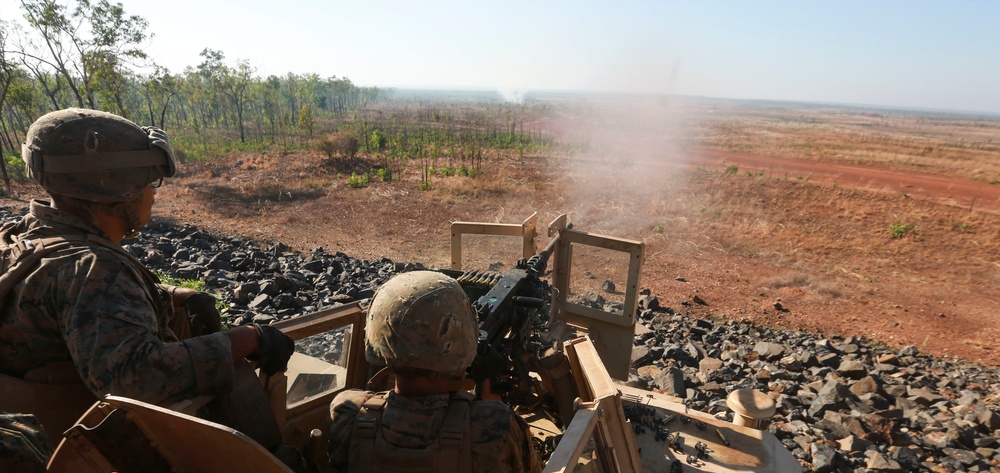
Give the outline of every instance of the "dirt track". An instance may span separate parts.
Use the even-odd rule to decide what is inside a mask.
[[[770,177],[807,177],[814,181],[851,186],[889,193],[906,194],[912,197],[930,199],[943,204],[969,208],[988,209],[1000,212],[1000,186],[964,178],[920,173],[904,169],[879,169],[875,167],[783,158],[703,149],[694,151],[688,164],[724,170],[728,165],[737,165],[741,171],[762,171]]]

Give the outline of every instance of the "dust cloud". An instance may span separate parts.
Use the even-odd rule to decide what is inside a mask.
[[[665,214],[676,204],[672,201],[683,195],[685,182],[681,175],[687,170],[686,149],[699,131],[696,104],[669,96],[590,96],[575,105],[572,112],[559,123],[561,134],[559,141],[572,144],[566,152],[565,162],[567,177],[562,211],[570,214],[570,221],[586,231],[637,239],[653,234],[657,226],[661,232],[671,216]]]

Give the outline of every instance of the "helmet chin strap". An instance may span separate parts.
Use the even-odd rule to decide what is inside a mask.
[[[139,218],[136,211],[137,203],[133,202],[127,202],[114,205],[114,208],[122,213],[129,223],[131,227],[124,236],[124,238],[133,238],[138,235],[143,224]]]

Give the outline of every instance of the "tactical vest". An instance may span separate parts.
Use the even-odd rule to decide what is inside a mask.
[[[38,418],[54,445],[58,443],[64,431],[73,425],[86,410],[97,401],[96,396],[85,386],[72,362],[60,362],[32,369],[21,378],[0,374],[0,411],[15,413],[32,413]],[[0,308],[7,308],[9,294],[15,285],[24,279],[44,257],[58,250],[96,245],[111,249],[133,262],[132,268],[139,280],[155,282],[153,289],[147,288],[148,295],[155,307],[159,298],[148,292],[155,289],[156,277],[130,254],[118,245],[98,235],[77,235],[55,236],[29,240],[19,239],[13,235],[17,223],[11,222],[0,228],[0,301]]]
[[[455,473],[472,471],[472,455],[469,411],[474,395],[463,390],[452,394],[439,434],[433,443],[424,448],[405,448],[392,445],[384,439],[382,431],[382,415],[386,401],[386,392],[379,393],[364,403],[356,419],[350,443],[349,472],[354,473],[386,473],[403,472],[426,473]]]

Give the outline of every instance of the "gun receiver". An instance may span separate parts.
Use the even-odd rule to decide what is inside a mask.
[[[541,333],[548,319],[551,300],[549,283],[541,278],[546,272],[549,258],[556,246],[557,236],[544,250],[528,259],[520,259],[512,270],[500,274],[476,271],[466,272],[457,278],[469,295],[479,320],[480,344],[472,375],[479,388],[485,379],[490,379],[492,391],[523,398],[537,392],[529,375],[540,357],[541,351],[549,345],[543,338]]]

